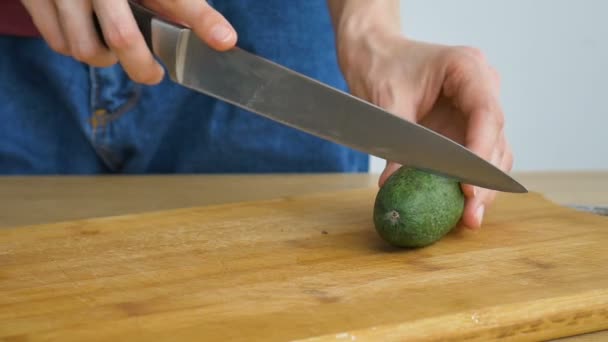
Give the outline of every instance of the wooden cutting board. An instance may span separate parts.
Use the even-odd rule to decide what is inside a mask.
[[[402,250],[389,247],[375,233],[371,219],[375,188],[345,192],[161,212],[0,230],[0,338],[10,341],[60,340],[65,341],[157,341],[294,340],[343,341],[388,340],[411,341],[451,340],[484,341],[495,338],[538,340],[608,329],[608,219],[556,206],[536,194],[519,195],[501,194],[489,213],[482,231],[456,230],[434,246],[416,250]]]

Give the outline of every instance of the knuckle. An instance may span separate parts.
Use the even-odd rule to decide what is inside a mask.
[[[448,61],[449,64],[453,65],[456,69],[461,70],[468,70],[475,69],[482,70],[485,63],[485,58],[482,52],[478,49],[470,47],[456,47],[458,48],[451,49],[446,53],[445,57]]]
[[[201,2],[201,3],[191,14],[184,18],[189,25],[196,29],[198,29],[208,35],[212,34],[211,30],[217,25],[223,23],[224,19],[222,15],[205,2]]]
[[[445,54],[446,62],[453,67],[457,71],[464,72],[469,70],[478,68],[478,62],[470,54],[464,53],[460,50],[452,50]]]
[[[372,92],[372,102],[383,108],[388,108],[393,109],[396,101],[396,97],[394,92],[394,88],[390,81],[384,80],[378,81],[380,82],[375,82],[376,86]]]
[[[109,67],[115,64],[116,64],[116,62],[115,58],[111,57],[107,57],[109,58],[103,58],[101,61],[97,62],[97,66],[100,67]]]
[[[52,50],[60,54],[66,55],[70,55],[70,48],[66,41],[62,39],[52,38],[48,39],[47,38],[47,43]]]
[[[107,41],[109,45],[116,49],[126,49],[132,46],[136,43],[140,36],[139,32],[135,26],[116,25],[112,28],[108,29],[107,36]]]
[[[144,84],[151,85],[155,84],[159,82],[159,76],[156,72],[152,72],[144,70],[141,71],[139,70],[132,72],[130,77],[134,82]]]
[[[176,10],[176,6],[180,6],[177,0],[142,0],[141,2],[143,6],[144,6],[155,11],[164,12],[161,14],[167,14]]]
[[[89,44],[79,44],[73,49],[72,54],[75,59],[85,62],[95,60],[97,56],[101,53],[101,49],[100,49],[93,45]]]
[[[185,18],[186,23],[196,29],[202,29],[207,34],[211,34],[211,28],[218,22],[209,16],[207,12],[203,10],[199,10],[192,13],[189,17]]]
[[[501,76],[499,72],[496,68],[492,67],[490,67],[490,72],[493,78],[497,85],[500,85],[501,83]]]
[[[129,76],[132,80],[133,81],[137,83],[141,83],[145,84],[149,81],[146,80],[150,77],[144,72],[138,72],[133,70],[129,72],[130,76]]]
[[[459,48],[461,52],[466,54],[470,56],[479,61],[483,61],[487,59],[484,53],[479,48],[468,46],[463,46]]]
[[[209,5],[205,2],[201,2],[199,6],[197,6],[197,7],[193,14],[193,18],[196,19],[200,20],[204,19],[208,20],[213,19],[217,20],[219,16],[219,14]]]
[[[504,115],[500,112],[497,113],[495,117],[496,125],[499,129],[502,132],[505,126],[505,120]]]

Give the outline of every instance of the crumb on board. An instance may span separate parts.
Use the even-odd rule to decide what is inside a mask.
[[[476,323],[480,323],[480,319],[478,318],[480,318],[478,313],[473,313],[471,317],[471,320]]]
[[[352,335],[346,332],[341,333],[335,335],[336,339],[348,339],[350,336],[350,340],[353,341],[354,341],[358,338],[354,335]]]

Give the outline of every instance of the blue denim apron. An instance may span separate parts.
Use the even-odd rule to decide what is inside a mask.
[[[107,68],[93,68],[55,53],[40,39],[0,36],[0,173],[9,174],[174,173],[333,172],[364,172],[368,170],[368,156],[364,154],[293,129],[174,84],[167,78],[157,86],[144,86],[131,82],[119,65]],[[213,4],[234,26],[239,34],[239,46],[335,87],[347,90],[336,60],[333,31],[325,0],[308,0],[288,1],[216,0]]]

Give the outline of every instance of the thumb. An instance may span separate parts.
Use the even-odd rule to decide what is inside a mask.
[[[222,51],[228,50],[235,46],[237,39],[237,34],[235,30],[225,17],[212,7],[206,1],[196,0],[174,0],[170,1],[164,0],[147,0],[142,3],[147,7],[177,22],[189,27],[194,31],[196,35],[211,47],[217,50]]]

